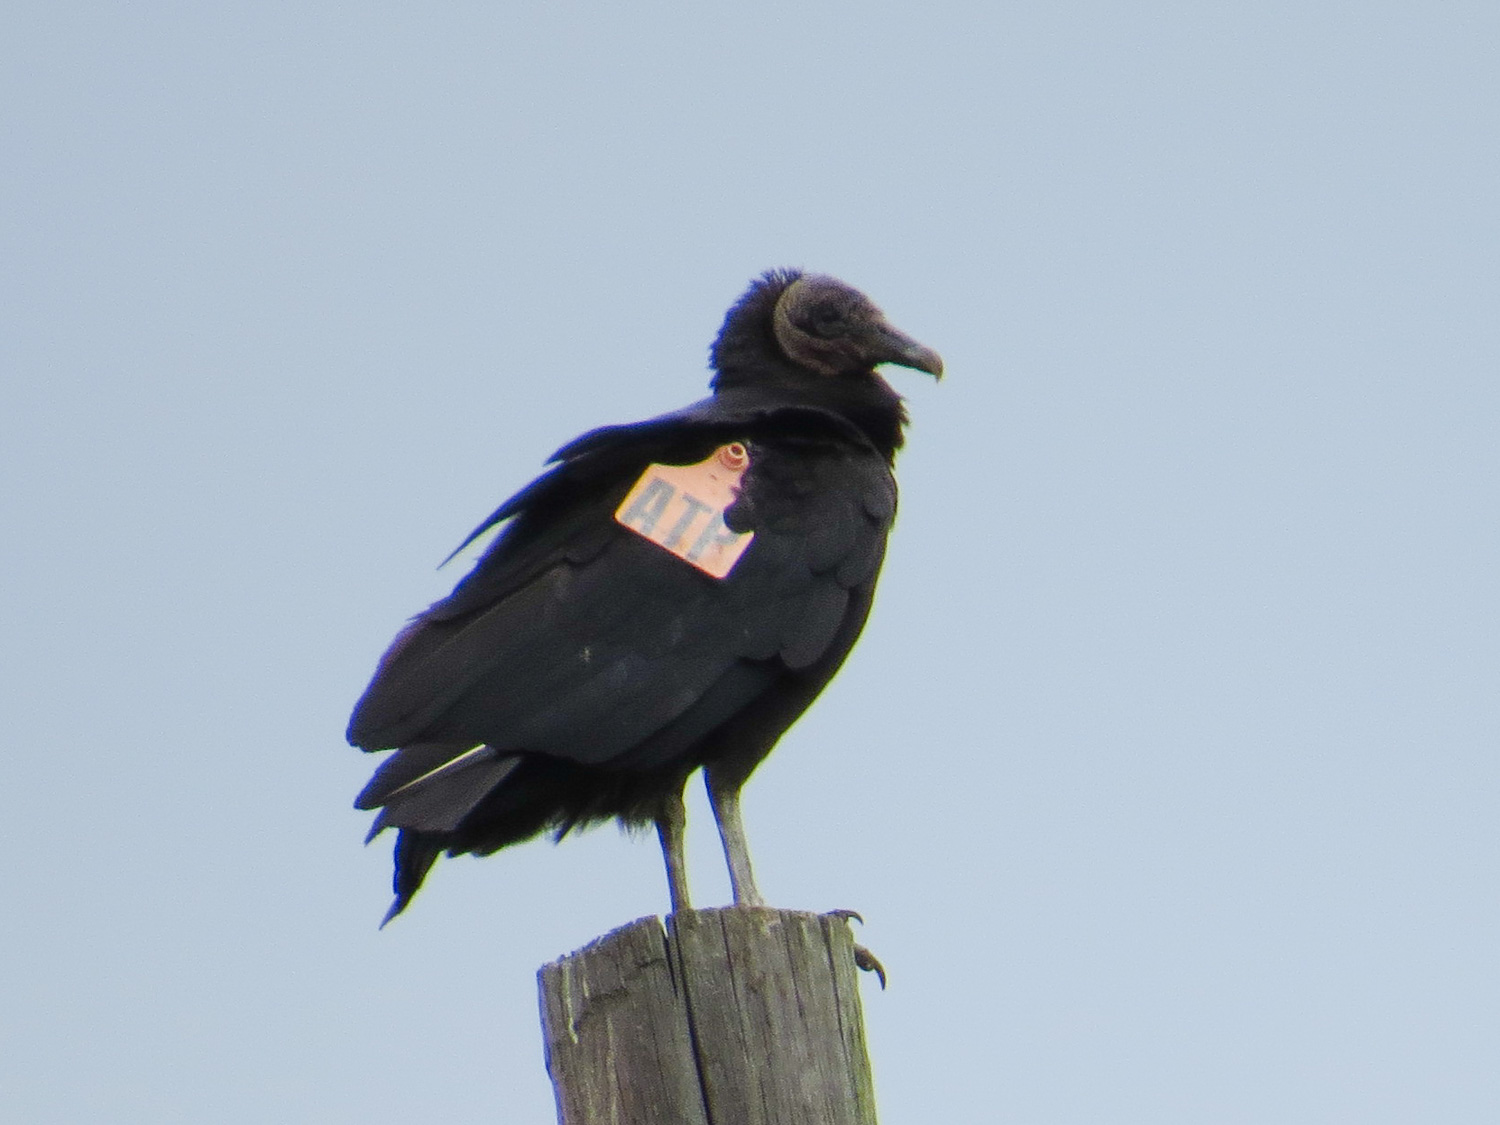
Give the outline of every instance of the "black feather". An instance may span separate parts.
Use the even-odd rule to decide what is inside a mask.
[[[713,349],[714,395],[679,411],[640,423],[595,429],[558,450],[550,469],[494,511],[458,549],[500,524],[500,531],[453,593],[414,619],[391,646],[350,720],[349,741],[367,751],[395,749],[357,799],[357,807],[381,809],[371,833],[398,827],[394,915],[407,905],[441,852],[485,854],[548,830],[560,833],[604,818],[647,821],[695,768],[726,764],[745,777],[838,669],[865,621],[895,508],[896,488],[890,468],[906,417],[899,397],[872,368],[892,356],[859,341],[891,333],[865,298],[838,283],[783,270],[762,276],[730,311]],[[731,530],[755,536],[727,577],[714,578],[614,520],[615,509],[649,465],[694,465],[732,441],[749,449],[749,465],[725,519]],[[802,291],[846,295],[851,319],[845,340],[821,321],[806,354],[838,344],[837,363],[799,360]],[[922,366],[937,371],[936,357],[927,352]]]

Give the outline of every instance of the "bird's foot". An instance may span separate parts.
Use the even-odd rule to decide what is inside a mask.
[[[857,944],[854,947],[856,967],[863,971],[876,973],[881,989],[885,990],[887,983],[886,971],[882,963],[866,948]]]
[[[856,967],[862,971],[876,973],[882,991],[887,987],[887,974],[883,965],[870,950],[856,943],[854,947],[854,956]],[[836,909],[825,912],[825,916],[837,918],[846,922],[856,921],[863,925],[864,920],[858,912],[848,909]]]

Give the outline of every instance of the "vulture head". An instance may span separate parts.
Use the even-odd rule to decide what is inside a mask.
[[[716,389],[749,384],[800,384],[832,378],[873,375],[875,366],[889,362],[941,376],[944,367],[938,354],[893,327],[870,299],[856,289],[832,277],[778,269],[759,277],[729,311],[711,352]]]
[[[866,295],[833,277],[778,269],[758,277],[728,313],[711,351],[714,392],[752,391],[837,412],[860,428],[889,459],[902,444],[906,415],[900,395],[876,372],[877,365],[891,363],[942,376],[943,364],[938,354],[893,327]]]
[[[927,372],[940,379],[944,368],[940,356],[890,325],[877,307],[864,294],[834,278],[822,275],[803,275],[790,282],[777,297],[772,315],[772,328],[776,342],[788,358],[817,373],[830,376],[852,375],[867,372],[880,363],[891,363]]]

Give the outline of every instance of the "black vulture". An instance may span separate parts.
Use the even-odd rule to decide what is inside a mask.
[[[740,786],[843,662],[866,620],[897,502],[892,466],[907,419],[901,398],[874,368],[887,362],[942,375],[940,356],[894,329],[865,295],[830,277],[786,270],[765,273],[729,311],[712,350],[712,397],[650,421],[594,429],[559,450],[546,472],[497,509],[459,549],[500,523],[500,533],[452,594],[413,619],[385,653],[348,726],[348,741],[367,751],[393,750],[355,801],[357,809],[380,810],[369,836],[395,826],[395,901],[386,920],[403,910],[440,854],[489,853],[547,830],[557,834],[615,816],[630,826],[656,824],[665,856],[673,911],[689,907],[682,852],[683,786],[702,767],[729,865],[736,904],[759,906],[739,811]]]

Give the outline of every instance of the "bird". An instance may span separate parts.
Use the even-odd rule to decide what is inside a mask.
[[[827,275],[782,268],[761,274],[729,309],[710,350],[710,397],[650,420],[593,429],[559,449],[541,475],[493,511],[449,558],[497,527],[499,531],[452,593],[410,620],[384,653],[348,724],[347,741],[365,751],[390,751],[356,799],[356,809],[378,811],[366,841],[394,827],[394,900],[382,926],[405,909],[440,855],[487,854],[548,832],[555,837],[615,818],[628,828],[655,828],[663,851],[672,912],[691,909],[684,858],[684,787],[702,769],[737,906],[761,906],[741,816],[740,787],[843,664],[867,620],[898,501],[893,466],[909,419],[902,398],[875,368],[888,363],[943,377],[940,355],[898,330],[862,292]]]

